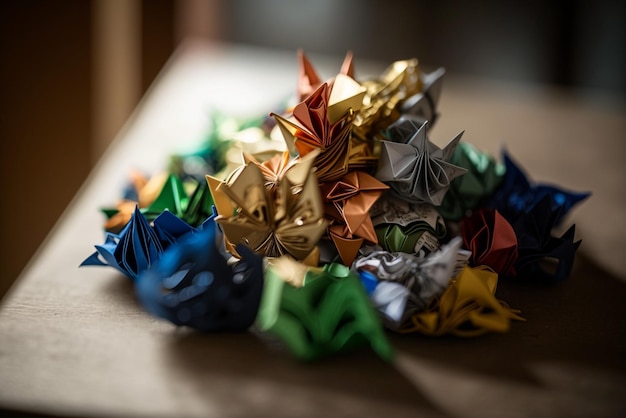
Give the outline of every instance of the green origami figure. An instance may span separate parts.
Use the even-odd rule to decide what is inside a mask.
[[[200,181],[189,199],[186,209],[183,214],[182,219],[190,225],[195,227],[200,225],[208,219],[213,213],[213,199],[208,186],[208,183],[204,180]]]
[[[189,203],[189,199],[183,183],[176,175],[170,174],[165,182],[161,191],[155,200],[147,207],[141,209],[142,214],[149,220],[153,220],[165,210],[168,210],[177,216],[182,218],[183,214],[187,208]]]
[[[500,184],[506,168],[490,155],[477,149],[469,143],[459,143],[450,160],[451,163],[469,170],[465,175],[454,179],[438,210],[443,217],[448,220],[457,221],[469,216],[474,210],[482,206],[496,190]]]
[[[435,230],[427,223],[422,221],[418,221],[406,226],[395,224],[384,224],[376,227],[375,229],[379,245],[388,252],[402,252],[412,254],[418,253],[422,250],[427,250],[428,253],[433,252],[438,250],[440,246],[440,239],[445,237],[446,228]]]
[[[199,182],[189,198],[183,183],[176,175],[170,174],[159,195],[152,204],[141,210],[148,220],[153,220],[165,210],[169,211],[190,225],[196,227],[203,223],[206,219],[212,215],[213,200],[206,181]]]
[[[404,201],[390,194],[386,194],[374,204],[370,213],[378,240],[378,245],[388,252],[400,252],[415,254],[423,252],[427,254],[436,251],[440,248],[440,241],[446,237],[447,231],[444,219],[440,215],[437,208],[427,203],[414,203]]]
[[[389,361],[393,356],[393,350],[386,337],[377,314],[373,308],[365,291],[357,276],[344,265],[332,263],[321,269],[307,269],[302,287],[296,287],[286,282],[275,268],[270,267],[266,268],[265,285],[257,320],[257,324],[262,331],[266,331],[280,338],[289,349],[293,355],[302,360],[309,361],[337,352],[351,350],[369,343],[373,350],[384,359]]]

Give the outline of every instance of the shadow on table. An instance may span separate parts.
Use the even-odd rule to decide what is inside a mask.
[[[520,382],[532,386],[542,386],[531,366],[538,364],[569,364],[587,369],[600,369],[626,376],[626,332],[624,326],[626,315],[626,284],[608,275],[583,254],[579,254],[572,276],[567,281],[554,285],[536,285],[517,280],[501,280],[497,295],[522,312],[527,321],[513,323],[510,332],[502,335],[492,334],[477,338],[463,339],[454,337],[432,338],[419,335],[404,335],[390,334],[391,342],[397,350],[428,364],[441,364],[448,368],[507,382]],[[239,335],[207,335],[185,331],[172,340],[171,355],[182,369],[194,370],[189,376],[216,375],[238,375],[243,379],[254,378],[357,396],[370,400],[378,399],[398,405],[402,404],[428,410],[433,413],[441,413],[400,369],[380,360],[369,350],[335,356],[312,364],[299,363],[273,345],[251,333]]]
[[[421,357],[444,362],[476,372],[531,382],[535,379],[528,371],[527,365],[542,362],[570,363],[609,370],[626,375],[626,283],[606,273],[583,253],[578,253],[571,277],[560,283],[543,285],[516,279],[500,279],[496,295],[512,307],[520,310],[526,322],[512,322],[510,331],[505,334],[489,334],[477,338],[463,339],[452,337],[427,337],[420,335],[390,335],[393,345],[398,349],[417,354]]]
[[[449,371],[461,373],[468,377],[541,390],[545,382],[536,374],[538,365],[564,365],[574,373],[578,370],[596,370],[616,377],[617,391],[626,395],[621,384],[626,382],[626,283],[607,274],[583,253],[579,253],[571,277],[564,282],[553,285],[538,285],[516,280],[500,280],[497,296],[522,312],[526,322],[514,322],[509,333],[492,334],[470,339],[389,334],[390,341],[403,358],[420,365],[438,365]],[[176,329],[166,350],[166,362],[187,386],[201,392],[217,388],[223,383],[258,382],[273,396],[289,390],[293,402],[303,398],[303,393],[329,394],[344,399],[360,400],[375,409],[388,404],[405,412],[418,410],[428,416],[446,416],[432,392],[414,379],[417,372],[407,373],[406,365],[385,363],[369,350],[337,355],[312,363],[301,363],[291,357],[279,344],[253,332],[241,334],[205,334],[185,329]],[[618,401],[617,407],[626,411],[626,402]],[[615,403],[616,395],[612,391],[609,398]],[[123,289],[124,293],[132,295],[131,289]]]

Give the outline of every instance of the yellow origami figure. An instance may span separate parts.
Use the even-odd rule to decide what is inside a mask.
[[[491,332],[508,332],[511,320],[524,320],[519,314],[518,310],[511,309],[503,302],[496,298],[495,293],[498,278],[498,274],[486,268],[477,268],[465,267],[459,275],[450,284],[444,292],[429,308],[412,316],[409,324],[398,331],[403,332],[418,332],[428,335],[437,336],[448,334],[464,337],[472,337]]]

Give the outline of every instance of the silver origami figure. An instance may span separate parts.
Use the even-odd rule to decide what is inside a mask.
[[[403,115],[389,127],[388,132],[389,139],[381,142],[381,154],[378,170],[375,177],[381,181],[387,183],[395,194],[402,199],[412,202],[424,202],[439,206],[453,179],[466,173],[467,169],[451,164],[449,161],[463,133],[462,131],[442,149],[430,141],[427,136],[427,122],[421,123],[418,118],[408,115]]]

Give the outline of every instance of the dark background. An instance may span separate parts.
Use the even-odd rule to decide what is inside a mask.
[[[211,35],[217,40],[272,46],[293,51],[300,47],[311,53],[343,54],[351,49],[358,58],[390,61],[417,56],[425,66],[445,66],[449,72],[487,77],[512,82],[530,82],[561,86],[623,103],[626,93],[626,28],[626,2],[620,1],[464,1],[338,0],[296,1],[212,0],[214,26]],[[91,169],[93,86],[92,21],[93,1],[77,0],[0,0],[0,185],[2,192],[0,224],[0,297],[4,294],[45,237]],[[182,2],[194,0],[138,0],[141,4],[141,54],[142,94],[146,90],[176,46],[175,15]]]

